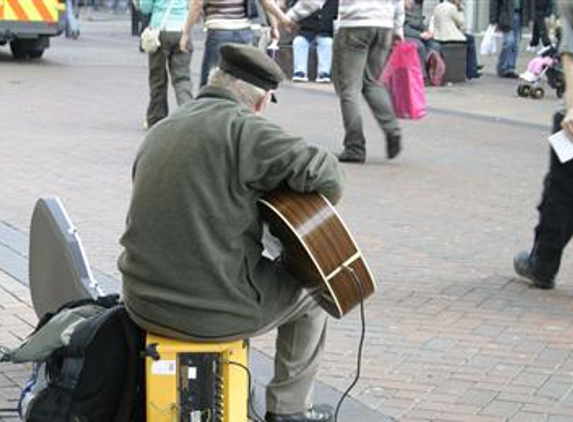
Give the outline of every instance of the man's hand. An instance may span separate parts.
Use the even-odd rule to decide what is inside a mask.
[[[190,48],[191,44],[190,36],[187,32],[183,32],[181,36],[179,44],[179,48],[181,52],[190,52]]]
[[[563,120],[562,124],[562,128],[568,136],[569,140],[573,143],[573,109],[569,109]]]
[[[281,17],[280,15],[279,22],[280,26],[283,28],[288,32],[292,32],[297,26],[296,22],[291,19],[290,17],[283,13]]]
[[[395,27],[393,36],[394,38],[394,43],[401,42],[405,40],[403,28],[396,28]]]
[[[272,26],[270,36],[271,34],[271,41],[273,41],[277,43],[280,41],[280,32],[278,27],[276,26]]]
[[[433,38],[433,33],[429,31],[425,31],[420,34],[420,38],[423,40],[429,40]]]

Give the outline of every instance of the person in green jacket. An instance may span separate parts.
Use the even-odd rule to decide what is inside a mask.
[[[313,406],[311,399],[313,384],[320,362],[326,334],[326,314],[280,262],[263,257],[262,229],[257,200],[266,193],[285,186],[297,192],[319,192],[335,204],[342,195],[342,179],[335,156],[318,147],[306,143],[302,138],[290,135],[261,115],[282,78],[280,67],[260,50],[247,45],[225,44],[220,48],[221,62],[195,100],[184,105],[149,132],[137,155],[133,168],[133,189],[125,233],[120,240],[125,249],[119,260],[126,307],[133,320],[145,330],[180,339],[219,341],[253,337],[278,327],[275,375],[267,387],[267,422],[314,422],[331,420],[332,410]]]

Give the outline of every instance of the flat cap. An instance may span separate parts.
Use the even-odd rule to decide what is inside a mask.
[[[267,91],[276,89],[283,78],[283,73],[279,66],[269,57],[259,49],[249,45],[230,43],[223,43],[219,49],[221,58],[219,65],[220,69],[235,77],[250,83]]]

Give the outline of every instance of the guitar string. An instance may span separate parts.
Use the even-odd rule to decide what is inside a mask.
[[[360,337],[357,355],[357,365],[355,377],[350,385],[344,392],[339,400],[335,411],[334,422],[338,422],[338,417],[343,401],[348,397],[350,392],[355,386],[360,379],[362,363],[363,346],[364,346],[366,327],[364,305],[364,296],[361,284],[353,268],[352,268],[344,264],[341,267],[346,271],[350,273],[353,281],[357,289],[360,301],[361,332]]]

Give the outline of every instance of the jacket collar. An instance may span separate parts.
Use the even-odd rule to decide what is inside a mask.
[[[238,103],[240,103],[239,99],[231,92],[223,88],[208,86],[204,86],[199,92],[196,99],[207,98],[217,98],[226,99]]]

